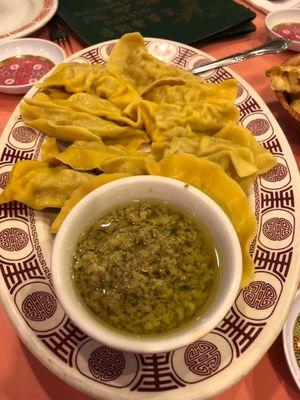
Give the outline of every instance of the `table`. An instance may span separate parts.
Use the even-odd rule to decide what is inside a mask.
[[[87,400],[91,398],[74,389],[62,381],[44,367],[26,348],[17,337],[13,327],[0,304],[0,325],[1,329],[0,352],[0,400],[12,400],[27,399],[50,400],[70,399],[77,400]],[[225,392],[215,397],[214,400],[231,400],[235,399],[254,400],[274,400],[299,399],[299,393],[288,368],[284,354],[281,334],[253,370],[241,381]],[[299,167],[300,167],[300,137],[293,126],[286,113],[278,103],[273,92],[269,89],[265,71],[272,66],[281,63],[295,53],[289,51],[283,54],[270,55],[253,59],[241,64],[233,65],[232,69],[254,87],[272,111],[286,135]],[[237,1],[254,10],[258,14],[253,22],[256,26],[256,31],[238,38],[233,38],[197,46],[202,50],[217,58],[236,52],[261,45],[268,39],[264,26],[264,14],[248,5],[244,0]],[[12,112],[23,96],[0,94],[0,133],[3,130]],[[47,26],[32,36],[47,38]],[[74,52],[79,50],[83,47],[73,38],[71,38]]]

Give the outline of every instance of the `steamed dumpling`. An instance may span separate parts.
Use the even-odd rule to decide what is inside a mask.
[[[190,73],[174,66],[168,65],[149,54],[146,48],[143,37],[138,33],[129,33],[124,35],[123,35],[114,48],[110,56],[108,64],[108,71],[123,78],[136,88],[139,94],[142,94],[146,92],[157,85],[164,84],[184,83],[186,81],[197,81],[201,80]]]
[[[6,203],[12,201],[19,201],[37,210],[41,210],[45,208],[61,208],[65,202],[77,188],[95,179],[95,175],[72,170],[65,166],[51,168],[48,163],[40,161],[24,160],[16,163],[11,171],[8,183],[4,190],[0,196],[0,204]]]

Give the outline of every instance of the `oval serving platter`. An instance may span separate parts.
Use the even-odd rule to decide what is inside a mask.
[[[244,80],[229,70],[220,68],[201,75],[208,81],[219,82],[232,76],[239,81],[237,104],[240,110],[240,123],[251,131],[257,140],[277,158],[278,162],[274,169],[256,179],[249,195],[249,200],[257,218],[258,226],[257,236],[249,249],[255,261],[255,280],[240,291],[232,307],[221,323],[206,336],[186,347],[171,352],[153,355],[126,353],[112,349],[89,338],[72,323],[58,302],[52,284],[50,266],[50,256],[53,239],[50,234],[50,224],[54,214],[35,211],[17,202],[0,205],[0,294],[5,308],[21,339],[42,363],[62,379],[84,392],[99,399],[112,400],[118,399],[143,400],[151,399],[176,400],[198,400],[211,397],[231,386],[255,366],[277,337],[283,325],[298,285],[299,271],[300,236],[295,234],[300,229],[300,216],[299,207],[300,185],[299,174],[292,152],[282,131],[275,119],[261,98]],[[0,148],[0,187],[4,188],[13,164],[18,160],[38,158],[45,135],[25,125],[21,120],[19,107],[17,107],[2,134]],[[146,39],[147,47],[151,54],[167,62],[189,70],[201,65],[212,58],[206,54],[189,46],[166,40],[156,39]],[[115,41],[110,41],[90,47],[71,56],[67,61],[106,64]],[[33,96],[37,89],[33,87],[26,97]]]

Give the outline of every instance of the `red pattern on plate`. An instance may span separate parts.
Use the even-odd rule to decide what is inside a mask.
[[[37,291],[39,292],[34,292],[27,296],[24,300],[22,304],[22,310],[25,317],[31,320],[36,321],[44,321],[51,317],[55,312],[57,308],[57,302],[55,298],[52,294],[41,291]]]
[[[21,250],[26,247],[27,243],[28,245],[29,239],[28,234],[23,230],[19,228],[11,227],[12,228],[7,228],[1,231],[0,232],[0,246],[3,250],[12,251],[17,251]]]
[[[88,361],[90,370],[92,374],[97,380],[102,381],[109,381],[117,379],[122,373],[124,369],[125,365],[125,359],[123,353],[119,351],[110,348],[106,346],[101,346],[92,352]]]
[[[37,133],[32,128],[24,126],[20,126],[13,129],[11,134],[14,139],[22,143],[29,143],[35,140],[37,136]]]
[[[260,118],[259,119],[255,119],[248,123],[246,127],[251,131],[254,136],[259,136],[265,134],[268,130],[270,126],[269,122],[267,120]]]
[[[219,350],[214,344],[207,341],[202,340],[194,343],[188,346],[185,352],[185,360],[186,364],[191,371],[195,374],[203,376],[208,376],[212,374],[217,371],[220,365],[221,361],[221,355]]]
[[[243,297],[245,301],[249,306],[254,308],[258,310],[263,310],[269,308],[273,306],[277,299],[277,295],[276,291],[272,285],[268,283],[261,281],[256,281],[249,284],[247,288],[243,290]]]
[[[185,386],[176,376],[172,370],[170,362],[170,353],[161,354],[145,355],[140,354],[139,357],[141,364],[141,372],[136,382],[131,389],[131,391],[146,392],[158,392],[177,389]]]
[[[7,184],[9,177],[9,172],[4,172],[0,174],[0,188],[4,189]]]
[[[279,162],[273,167],[273,168],[266,173],[262,175],[263,179],[267,180],[269,182],[277,182],[283,180],[288,174],[288,170],[286,166]]]
[[[271,240],[276,241],[280,241],[285,239],[291,235],[293,231],[293,227],[291,222],[284,218],[276,217],[277,218],[272,218],[268,220],[263,224],[262,229],[263,232],[266,237]]]

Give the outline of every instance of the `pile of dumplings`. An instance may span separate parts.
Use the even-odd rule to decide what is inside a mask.
[[[235,79],[229,79],[220,83],[207,83],[187,72],[158,60],[147,52],[143,38],[138,32],[125,35],[119,40],[111,53],[107,67],[82,63],[64,63],[59,65],[50,76],[38,85],[40,89],[33,98],[25,98],[21,105],[21,113],[24,123],[48,135],[42,148],[40,161],[32,160],[20,161],[14,165],[7,185],[0,197],[0,203],[19,201],[37,210],[48,208],[61,209],[51,228],[51,233],[56,233],[67,214],[78,201],[89,192],[110,181],[132,175],[148,174],[166,176],[181,180],[200,189],[216,201],[230,218],[240,240],[243,256],[243,285],[247,284],[253,277],[254,265],[249,253],[249,246],[256,232],[256,222],[245,193],[258,174],[265,173],[275,165],[276,161],[268,151],[259,145],[249,131],[238,124],[239,114],[235,101],[237,94],[237,83]]]

